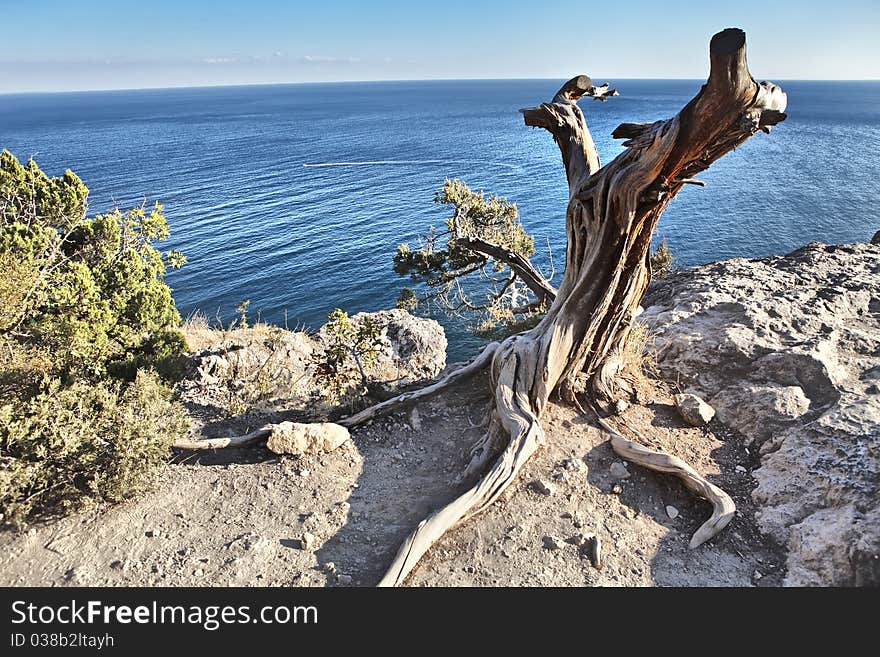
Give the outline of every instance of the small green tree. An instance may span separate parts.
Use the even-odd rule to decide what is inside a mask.
[[[33,160],[22,165],[10,152],[0,152],[0,367],[0,459],[0,513],[4,519],[21,519],[33,510],[55,506],[58,501],[118,499],[136,491],[166,457],[172,440],[181,432],[181,422],[167,420],[179,410],[168,398],[168,391],[148,369],[170,378],[187,347],[179,328],[181,320],[164,277],[167,267],[179,267],[186,261],[178,251],[160,252],[155,245],[168,238],[169,228],[161,204],[87,217],[88,187],[70,170],[60,177],[48,177]]]
[[[323,350],[316,353],[313,362],[315,367],[314,378],[330,399],[336,399],[369,393],[369,381],[365,370],[375,365],[377,361],[381,344],[381,326],[372,318],[367,315],[354,322],[342,309],[334,309],[328,316],[328,321],[323,330],[326,340]]]
[[[674,258],[665,238],[664,237],[658,247],[650,257],[650,267],[652,278],[664,278],[670,274],[673,268]]]
[[[397,306],[411,310],[428,302],[433,302],[446,311],[457,314],[476,313],[480,320],[478,327],[483,329],[512,321],[515,317],[538,312],[553,300],[555,291],[548,281],[528,260],[535,253],[534,238],[525,231],[520,221],[516,205],[504,199],[473,191],[463,182],[457,179],[445,181],[443,189],[435,195],[435,202],[453,209],[452,216],[445,220],[446,231],[438,233],[432,225],[421,238],[419,247],[413,251],[408,244],[400,245],[394,257],[394,272],[426,287],[426,291],[420,298],[412,288],[403,288]]]

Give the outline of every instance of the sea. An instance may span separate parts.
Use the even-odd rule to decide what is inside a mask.
[[[548,133],[525,127],[518,109],[550,100],[562,80],[469,80],[307,84],[0,95],[0,144],[22,160],[32,156],[45,171],[56,176],[71,168],[89,185],[91,213],[161,201],[173,230],[164,247],[183,251],[189,262],[166,276],[184,318],[198,311],[228,324],[241,300],[250,300],[249,317],[296,329],[317,329],[335,307],[353,313],[393,307],[401,288],[412,284],[392,271],[392,259],[399,243],[415,245],[428,226],[442,226],[449,210],[433,201],[445,178],[460,178],[475,188],[516,202],[524,228],[535,236],[537,266],[560,281],[564,261],[567,188],[558,151]],[[880,226],[880,82],[778,81],[788,94],[788,118],[769,135],[759,134],[700,174],[707,187],[686,186],[661,217],[655,239],[666,239],[679,267],[723,259],[783,254],[813,240],[829,243],[868,241]],[[623,147],[609,135],[621,122],[648,122],[673,116],[700,90],[701,80],[609,80],[620,94],[604,103],[587,99],[580,101],[603,162],[611,161]],[[452,361],[474,354],[481,343],[466,318],[448,316],[430,311],[446,327]]]

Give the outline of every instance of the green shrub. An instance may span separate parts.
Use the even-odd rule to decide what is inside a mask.
[[[177,251],[159,252],[155,244],[168,238],[169,229],[161,204],[87,217],[88,188],[72,171],[55,178],[45,175],[32,160],[23,166],[10,152],[0,152],[0,518],[21,523],[33,511],[63,510],[96,499],[115,501],[140,491],[167,455],[172,438],[183,433],[182,412],[154,372],[169,380],[178,375],[186,344],[179,327],[181,319],[164,278],[167,267],[179,267],[186,261]]]
[[[673,268],[674,259],[671,251],[668,246],[667,242],[664,238],[650,258],[650,263],[651,273],[653,278],[664,278],[670,274]]]
[[[103,500],[117,502],[140,492],[150,485],[159,467],[166,462],[172,442],[186,430],[187,420],[180,405],[171,401],[169,391],[152,372],[140,372],[133,382],[107,381],[97,383],[80,381],[65,386],[57,379],[48,384],[44,391],[21,403],[7,403],[0,407],[0,521],[22,523],[35,510],[66,511]]]
[[[381,341],[381,326],[371,317],[363,317],[360,321],[352,322],[348,314],[340,309],[334,309],[328,316],[328,321],[325,326],[326,342],[323,348],[312,357],[315,368],[313,378],[329,399],[343,399],[368,392],[369,384],[365,369],[373,366],[377,363]]]

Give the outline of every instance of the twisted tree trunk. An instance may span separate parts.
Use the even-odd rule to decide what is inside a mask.
[[[430,546],[451,526],[487,508],[510,485],[525,462],[546,439],[539,420],[551,394],[557,391],[569,398],[586,388],[591,399],[614,399],[622,363],[622,351],[636,311],[650,279],[649,254],[652,233],[666,205],[691,178],[759,130],[766,131],[785,118],[786,95],[773,83],[755,83],[747,69],[744,32],[729,28],[715,35],[710,42],[710,77],[697,96],[673,118],[649,124],[621,124],[612,136],[626,139],[627,150],[600,170],[597,152],[577,102],[581,97],[610,95],[606,87],[596,88],[587,76],[578,76],[564,85],[551,102],[522,111],[526,124],[549,130],[560,149],[569,184],[569,201],[566,218],[568,244],[564,279],[547,314],[534,329],[507,339],[495,350],[491,366],[491,383],[494,396],[488,434],[476,451],[470,470],[484,466],[501,448],[497,458],[476,485],[422,522],[403,544],[380,585],[399,585]],[[713,536],[729,522],[735,508],[730,498],[677,458],[651,451],[622,437],[605,422],[601,423],[612,435],[612,447],[623,457],[650,468],[679,475],[692,490],[713,502],[713,514],[692,539],[692,548]]]

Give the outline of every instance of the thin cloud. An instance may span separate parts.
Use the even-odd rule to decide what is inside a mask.
[[[320,64],[327,63],[331,64],[344,63],[357,63],[361,61],[361,58],[351,57],[335,57],[325,56],[305,55],[300,60],[306,63],[311,63]]]

